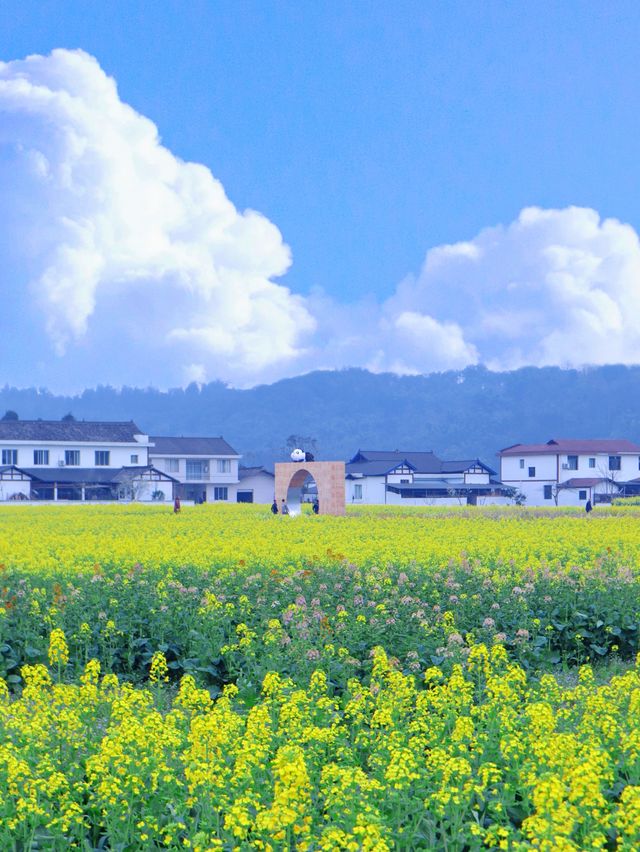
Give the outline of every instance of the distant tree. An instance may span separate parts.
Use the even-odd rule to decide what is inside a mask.
[[[315,453],[317,450],[317,441],[315,438],[308,436],[304,436],[292,434],[286,439],[285,449],[290,452],[294,449],[298,448]]]
[[[71,412],[69,412],[61,418],[62,423],[63,422],[75,422],[76,418],[74,416]]]
[[[19,416],[15,411],[11,410],[7,410],[3,416],[2,416],[1,420],[6,421],[15,421],[19,420]]]

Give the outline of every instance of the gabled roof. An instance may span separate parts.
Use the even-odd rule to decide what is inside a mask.
[[[350,474],[379,475],[385,475],[390,473],[404,464],[416,472],[415,466],[405,459],[397,460],[382,459],[366,462],[346,463],[346,472]]]
[[[471,467],[478,465],[491,474],[497,473],[478,459],[455,461],[443,461],[430,451],[375,451],[359,450],[346,466],[347,473],[369,475],[385,475],[403,462],[413,469],[415,474],[438,474],[463,473]]]
[[[14,465],[6,465],[4,466],[0,466],[0,476],[6,472],[15,471],[25,476],[31,476],[24,470]]]
[[[573,489],[578,488],[589,488],[602,483],[614,483],[610,478],[596,477],[586,477],[582,478],[578,477],[574,477],[559,484],[559,488]]]
[[[442,461],[441,471],[444,473],[463,473],[474,467],[481,467],[482,469],[490,474],[495,475],[497,472],[478,459],[470,459],[472,460],[450,461]]]
[[[347,470],[352,471],[351,464],[365,464],[374,462],[387,464],[387,470],[381,472],[385,473],[405,461],[418,473],[438,473],[441,469],[441,461],[432,451],[379,451],[359,450],[356,454],[347,464]],[[371,475],[375,475],[372,468],[367,468],[367,472],[371,471]]]
[[[119,422],[95,421],[10,420],[0,420],[0,441],[47,441],[56,442],[63,441],[73,443],[135,443],[135,435],[143,434],[137,425],[132,421]]]
[[[552,439],[542,444],[516,444],[498,451],[498,456],[514,456],[526,454],[542,455],[547,454],[555,455],[566,454],[618,454],[627,453],[640,454],[640,446],[626,439]]]
[[[264,466],[260,466],[246,467],[240,466],[238,475],[240,480],[242,480],[257,475],[264,474],[273,478],[274,478],[274,473],[268,470]]]
[[[144,466],[125,466],[119,469],[113,479],[118,482],[130,482],[136,479],[141,473],[150,472],[159,475],[162,480],[167,480],[176,483],[180,482],[178,479],[152,465]]]
[[[178,437],[152,436],[149,441],[156,446],[150,448],[150,455],[155,457],[165,455],[177,455],[182,456],[186,455],[207,456],[241,456],[221,437]]]

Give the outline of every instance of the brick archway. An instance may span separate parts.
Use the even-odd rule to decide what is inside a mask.
[[[275,494],[278,506],[282,505],[282,500],[287,498],[289,487],[298,488],[302,486],[309,475],[314,479],[317,487],[320,514],[345,515],[345,462],[284,462],[275,464]]]

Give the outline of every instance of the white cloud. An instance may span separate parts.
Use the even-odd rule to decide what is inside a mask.
[[[6,370],[0,381],[46,384],[61,390],[101,382],[164,385],[221,378],[244,386],[320,368],[359,366],[408,374],[458,368],[480,362],[498,370],[530,365],[640,363],[640,242],[634,228],[585,208],[524,209],[513,223],[485,229],[471,239],[430,249],[418,275],[405,278],[386,301],[338,302],[319,289],[304,299],[277,282],[291,264],[290,252],[276,226],[254,211],[238,211],[207,167],[182,161],[160,143],[155,124],[121,101],[115,84],[92,57],[80,51],[58,50],[49,55],[0,64],[0,284],[3,302],[0,360]]]
[[[49,56],[32,56],[23,61],[0,63],[0,141],[3,218],[14,216],[14,232],[24,255],[22,270],[30,279],[20,281],[41,313],[43,325],[59,356],[89,344],[97,326],[109,323],[123,346],[134,342],[131,336],[122,338],[122,329],[131,323],[130,306],[135,305],[146,333],[135,340],[135,347],[154,348],[170,359],[202,362],[210,374],[241,381],[297,357],[300,337],[313,330],[314,323],[301,298],[273,281],[291,265],[290,253],[275,225],[256,212],[238,212],[207,167],[181,161],[161,144],[155,125],[120,100],[115,82],[104,73],[94,58],[81,51],[56,50]]]
[[[614,219],[602,220],[595,210],[573,207],[559,210],[526,208],[512,224],[484,229],[473,240],[451,246],[439,246],[429,251],[419,277],[402,282],[385,306],[386,312],[399,317],[405,312],[432,317],[445,327],[452,323],[457,332],[450,350],[453,360],[476,352],[479,360],[495,369],[511,369],[526,365],[580,366],[585,364],[640,363],[640,242],[634,229]]]

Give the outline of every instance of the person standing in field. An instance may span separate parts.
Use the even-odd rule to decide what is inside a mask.
[[[318,498],[316,498],[313,503],[313,513],[317,515],[319,512],[319,503]]]
[[[289,508],[286,502],[285,498],[282,499],[281,514],[284,515],[289,515]]]
[[[591,512],[593,508],[592,504],[590,499],[588,499],[585,506],[585,512],[586,512],[588,516]]]
[[[175,515],[181,511],[181,503],[180,498],[177,494],[174,500],[174,505],[173,510]]]
[[[275,496],[273,502],[271,506],[271,512],[275,515],[279,514],[278,513],[278,507],[277,502]]]

